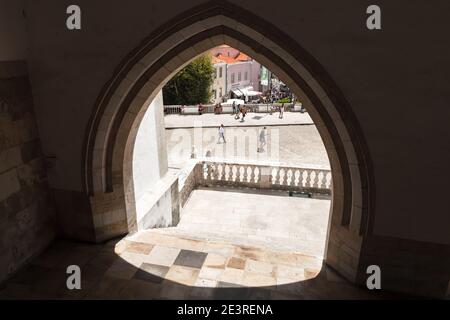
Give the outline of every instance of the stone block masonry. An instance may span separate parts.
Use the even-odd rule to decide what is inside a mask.
[[[25,62],[17,61],[0,62],[0,250],[1,254],[0,263],[0,282],[9,277],[24,264],[43,251],[55,236],[55,227],[54,220],[55,214],[52,197],[47,184],[45,162],[41,149],[33,107],[33,101]]]

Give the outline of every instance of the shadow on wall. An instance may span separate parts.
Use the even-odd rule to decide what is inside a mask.
[[[86,244],[74,242],[57,241],[43,254],[3,285],[0,289],[0,299],[253,299],[392,299],[400,299],[409,298],[408,296],[380,291],[375,292],[356,287],[342,278],[334,271],[324,264],[316,277],[311,279],[299,282],[274,286],[254,287],[244,287],[224,282],[217,282],[217,287],[198,287],[185,285],[163,278],[169,271],[170,267],[135,263],[136,256],[151,252],[153,245],[137,242],[132,245],[124,245],[120,238],[100,245]],[[67,265],[79,265],[81,269],[81,290],[68,290],[66,284],[67,276],[66,271]],[[199,272],[200,268],[190,268],[195,278]]]

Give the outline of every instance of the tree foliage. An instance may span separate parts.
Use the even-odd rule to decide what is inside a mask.
[[[209,103],[211,96],[211,86],[213,82],[213,75],[215,70],[208,55],[202,55],[194,60],[174,76],[163,88],[163,97],[165,105],[195,105],[201,103]]]

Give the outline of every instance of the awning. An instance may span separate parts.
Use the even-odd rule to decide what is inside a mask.
[[[247,95],[245,96],[257,96],[262,95],[262,92],[255,91],[251,90],[252,91],[247,91]]]
[[[243,95],[247,97],[256,96],[262,95],[262,92],[254,91],[252,87],[246,87],[248,88],[233,89],[231,90],[235,95],[239,97]]]
[[[232,93],[239,97],[245,94],[239,89],[235,89],[230,91],[234,92]]]

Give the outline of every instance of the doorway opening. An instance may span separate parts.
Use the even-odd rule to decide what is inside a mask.
[[[134,177],[136,170],[132,162],[140,126],[152,104],[159,99],[163,86],[175,75],[192,61],[213,48],[225,44],[253,58],[273,72],[292,92],[305,108],[309,117],[313,120],[328,155],[333,189],[330,205],[330,216],[324,255],[326,263],[332,266],[347,279],[355,282],[358,274],[358,258],[362,235],[369,227],[369,179],[368,166],[364,161],[364,148],[346,103],[326,72],[298,45],[288,48],[274,35],[264,33],[265,27],[256,24],[251,27],[246,24],[251,13],[244,20],[232,14],[233,10],[214,5],[189,16],[189,23],[180,23],[183,19],[172,21],[162,29],[158,37],[152,36],[128,56],[112,80],[107,85],[99,98],[98,109],[94,116],[88,137],[86,164],[86,189],[91,195],[97,241],[136,231],[141,227],[163,225],[169,221],[169,225],[179,224],[180,212],[168,210],[172,215],[146,220],[140,227]],[[194,182],[202,179],[207,187],[220,187],[215,183],[234,172],[234,167],[223,163],[217,165],[204,160],[193,169]],[[156,201],[158,207],[172,208],[179,187],[176,171],[172,178],[167,178],[164,185],[171,188],[156,188],[161,194],[148,195],[146,202],[160,196],[161,201]],[[247,180],[247,187],[254,187],[254,183],[267,184],[271,179],[252,180],[255,176],[268,177],[274,175],[267,166],[258,171],[258,176],[248,164],[245,169],[239,171]],[[282,184],[293,177],[281,170],[275,174],[275,183]],[[158,164],[153,167],[155,175],[161,171],[162,156],[158,158]],[[181,204],[189,198],[178,192],[178,200]],[[184,182],[190,182],[188,174]],[[324,173],[319,173],[318,178],[323,177]]]

